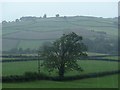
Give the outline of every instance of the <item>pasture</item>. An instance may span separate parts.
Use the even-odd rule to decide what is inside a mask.
[[[108,71],[117,70],[118,70],[118,62],[113,62],[103,61],[85,60],[82,60],[78,61],[79,65],[85,70],[82,72],[80,72],[72,71],[68,73],[65,74],[68,75],[74,75],[79,74],[77,75],[84,74],[98,72]],[[25,73],[26,72],[37,72],[38,65],[37,61],[24,61],[22,62],[9,62],[3,63],[3,76],[10,75],[21,75]],[[48,74],[47,70],[41,67],[41,72]],[[54,75],[57,75],[56,71],[55,73],[54,71]],[[42,64],[42,61],[41,62]]]
[[[117,88],[118,86],[118,75],[120,74],[115,74],[117,75],[112,75],[103,77],[91,78],[79,80],[69,81],[61,81],[63,82],[55,81],[50,81],[46,80],[36,81],[27,82],[15,83],[3,83],[3,88]],[[99,72],[110,71],[118,70],[119,68],[118,69],[119,62],[102,61],[92,60],[80,60],[78,61],[79,65],[85,70],[83,72],[71,71],[66,73],[65,76],[67,76],[82,75],[86,74]],[[38,61],[36,60],[32,60],[34,61],[28,61],[12,62],[7,62],[3,63],[3,67],[2,70],[3,70],[2,74],[3,76],[16,75],[22,75],[26,72],[37,72],[38,65]],[[45,68],[41,67],[41,72],[46,74],[50,76],[56,76],[58,75],[56,71],[50,74]],[[43,61],[44,60],[41,60],[41,64]]]
[[[20,22],[13,22],[3,25],[3,35],[8,35],[12,33],[14,33],[18,31],[23,31],[28,30],[26,31],[32,30],[40,32],[38,31],[44,31],[59,30],[64,30],[69,28],[73,29],[78,28],[85,28],[89,30],[93,30],[92,29],[96,31],[104,31],[108,33],[109,34],[114,35],[112,34],[117,35],[117,34],[116,30],[117,26],[118,25],[113,23],[118,21],[116,19],[104,18],[91,17],[79,16],[77,17],[73,16],[75,17],[71,17],[63,18],[65,17],[57,18],[53,17],[44,19],[45,18],[43,18],[38,19],[37,17],[36,21],[30,21],[28,20]]]
[[[75,17],[71,17],[63,18],[65,17],[56,18],[54,17],[42,19],[36,18],[36,20],[34,21],[28,20],[17,22],[12,22],[4,24],[3,25],[3,29],[2,33],[3,37],[3,51],[11,50],[13,48],[19,48],[28,49],[26,48],[34,49],[38,49],[44,42],[53,41],[58,38],[64,33],[67,33],[73,31],[80,35],[84,36],[83,37],[91,39],[91,40],[105,35],[100,33],[102,31],[106,33],[104,38],[115,39],[115,41],[118,34],[117,31],[117,24],[114,23],[117,21],[116,19],[91,17],[77,16],[73,16]],[[113,75],[109,76],[96,78],[85,79],[81,80],[67,81],[57,82],[59,81],[44,81],[46,80],[28,82],[16,83],[3,83],[3,88],[54,88],[104,88],[108,87],[110,88],[114,88],[118,87],[118,75]],[[118,66],[119,62],[104,61],[96,60],[79,60],[78,62],[81,67],[82,67],[84,71],[82,72],[73,71],[67,72],[66,71],[65,76],[69,76],[82,75],[86,74],[93,73],[101,72],[118,70]],[[10,62],[6,62],[2,63],[2,74],[3,76],[16,75],[22,75],[26,72],[37,72],[38,67],[38,63],[37,59],[32,61],[28,61]],[[41,67],[41,72],[50,76],[58,76],[57,71],[57,70],[52,73],[49,73],[46,68]],[[110,56],[108,57],[104,57],[104,59],[110,59],[118,60],[118,58],[116,57]],[[19,58],[3,58],[4,61],[11,60],[19,60]],[[89,53],[90,56],[95,55],[103,55],[105,54]],[[41,59],[41,63],[43,62]]]
[[[60,37],[63,33],[67,33],[73,31],[77,33],[78,34],[83,36],[83,38],[95,38],[101,36],[99,35],[103,35],[99,32],[103,32],[108,33],[104,36],[113,39],[118,36],[117,24],[114,23],[118,21],[116,19],[108,18],[86,17],[88,16],[74,16],[72,17],[68,17],[66,18],[62,17],[58,18],[54,17],[46,18],[37,18],[37,16],[35,21],[30,20],[26,20],[18,22],[10,22],[2,25],[3,31],[2,29],[3,43],[3,51],[6,51],[16,47],[17,48],[21,48],[25,49],[28,48],[35,49],[39,47],[43,43],[48,41],[52,41]],[[9,47],[8,45],[9,43]]]

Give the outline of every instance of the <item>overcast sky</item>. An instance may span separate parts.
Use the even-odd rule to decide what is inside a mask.
[[[23,16],[38,16],[38,17],[42,16],[46,13],[48,17],[52,17],[59,13],[62,16],[74,16],[78,15],[83,16],[89,16],[106,17],[117,17],[118,15],[118,3],[116,2],[75,2],[77,3],[69,2],[59,2],[61,3],[55,2],[57,3],[53,2],[43,2],[45,3],[39,2],[40,3],[36,2],[37,3],[29,2],[17,2],[19,3],[5,2],[7,3],[2,3],[2,20],[7,20],[7,21],[11,20],[10,21],[14,20]]]

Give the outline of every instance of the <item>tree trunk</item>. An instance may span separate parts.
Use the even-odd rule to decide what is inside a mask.
[[[62,78],[64,77],[65,67],[64,69],[64,64],[62,64],[59,69],[59,77]]]

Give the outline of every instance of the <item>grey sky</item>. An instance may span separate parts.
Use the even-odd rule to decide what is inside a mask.
[[[117,17],[118,15],[118,3],[116,2],[75,2],[77,3],[70,2],[52,3],[54,2],[47,3],[49,2],[44,3],[40,2],[41,3],[36,2],[36,3],[31,2],[33,3],[28,2],[24,3],[18,2],[20,3],[2,3],[2,20],[8,20],[6,21],[13,20],[14,20],[23,16],[43,16],[46,12],[47,16],[51,17],[56,16],[54,15],[58,13],[62,16],[74,16],[78,15],[85,16],[90,16],[107,17]]]

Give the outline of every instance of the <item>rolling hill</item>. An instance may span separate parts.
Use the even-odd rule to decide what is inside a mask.
[[[95,17],[81,16],[65,17],[67,16],[61,17],[52,17],[46,18],[34,17],[30,16],[28,17],[22,17],[19,19],[14,20],[16,21],[6,22],[2,22],[2,33],[3,47],[3,51],[7,51],[12,49],[13,48],[21,48],[25,49],[27,48],[36,49],[44,43],[49,41],[53,41],[60,37],[63,33],[75,32],[80,35],[83,36],[83,39],[85,43],[90,48],[90,52],[93,49],[94,49],[93,52],[98,52],[99,50],[93,48],[92,49],[91,48],[92,44],[93,44],[99,47],[95,47],[97,48],[99,48],[100,47],[96,44],[102,44],[94,42],[96,40],[98,41],[102,39],[104,44],[106,41],[107,45],[109,42],[109,45],[113,46],[114,50],[111,50],[115,52],[116,48],[115,44],[116,45],[117,44],[118,30],[117,19],[115,18],[109,18]],[[103,47],[103,50],[105,45],[104,45],[101,48]],[[108,54],[108,51],[107,52]]]

